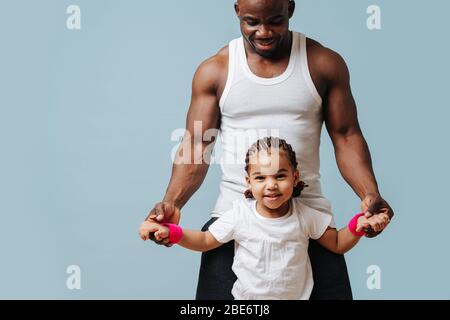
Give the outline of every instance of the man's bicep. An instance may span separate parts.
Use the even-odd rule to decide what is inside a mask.
[[[184,158],[188,157],[192,163],[199,164],[209,164],[210,159],[218,134],[218,129],[220,125],[220,110],[216,95],[215,74],[218,74],[210,62],[206,61],[200,65],[195,74],[192,83],[192,94],[191,101],[187,115],[186,122],[186,130],[178,153],[180,157]],[[186,154],[184,150],[191,150]]]
[[[219,129],[220,109],[216,93],[217,87],[217,81],[216,77],[217,71],[212,62],[206,61],[200,65],[195,74],[192,83],[192,94],[191,101],[186,121],[186,129],[193,135],[195,128],[201,128],[202,135],[209,129]]]
[[[360,129],[357,117],[357,111],[355,102],[351,90],[349,72],[344,60],[338,55],[334,54],[330,63],[327,80],[328,88],[326,96],[324,100],[324,120],[329,134],[334,143],[338,138],[347,136],[355,133],[359,133]]]

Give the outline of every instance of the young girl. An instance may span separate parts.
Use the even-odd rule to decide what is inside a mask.
[[[329,227],[331,216],[304,205],[298,198],[305,184],[300,180],[295,153],[290,145],[280,138],[267,137],[259,140],[251,146],[246,155],[246,180],[248,189],[245,193],[246,199],[234,202],[233,207],[212,224],[206,232],[182,229],[176,224],[162,224],[146,221],[141,225],[140,235],[143,240],[147,240],[151,232],[159,240],[169,237],[170,243],[176,243],[188,249],[205,252],[235,239],[235,254],[232,268],[237,277],[231,293],[235,299],[309,299],[313,286],[313,279],[308,253],[308,238],[317,239],[320,244],[335,253],[343,254],[352,248],[364,234],[364,229],[370,227],[375,231],[383,230],[389,222],[389,215],[383,213],[366,218],[363,213],[354,216],[346,227],[338,231]]]

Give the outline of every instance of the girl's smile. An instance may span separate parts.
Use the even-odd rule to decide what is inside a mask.
[[[292,196],[294,186],[299,182],[299,174],[298,170],[294,169],[290,162],[286,152],[277,148],[273,148],[268,152],[259,152],[250,156],[249,175],[246,177],[247,185],[257,202],[257,209],[260,214],[267,217],[280,217],[287,213],[289,209],[289,200]]]

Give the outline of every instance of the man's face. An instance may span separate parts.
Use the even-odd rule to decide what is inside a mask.
[[[270,57],[274,55],[284,42],[288,39],[289,33],[289,20],[292,16],[294,11],[295,5],[293,1],[283,0],[238,0],[235,5],[235,10],[240,21],[240,26],[243,36],[256,53],[264,57]]]

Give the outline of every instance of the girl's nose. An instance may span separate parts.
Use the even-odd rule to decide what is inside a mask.
[[[273,189],[278,189],[277,181],[274,179],[268,179],[267,184],[267,188],[272,190]]]

